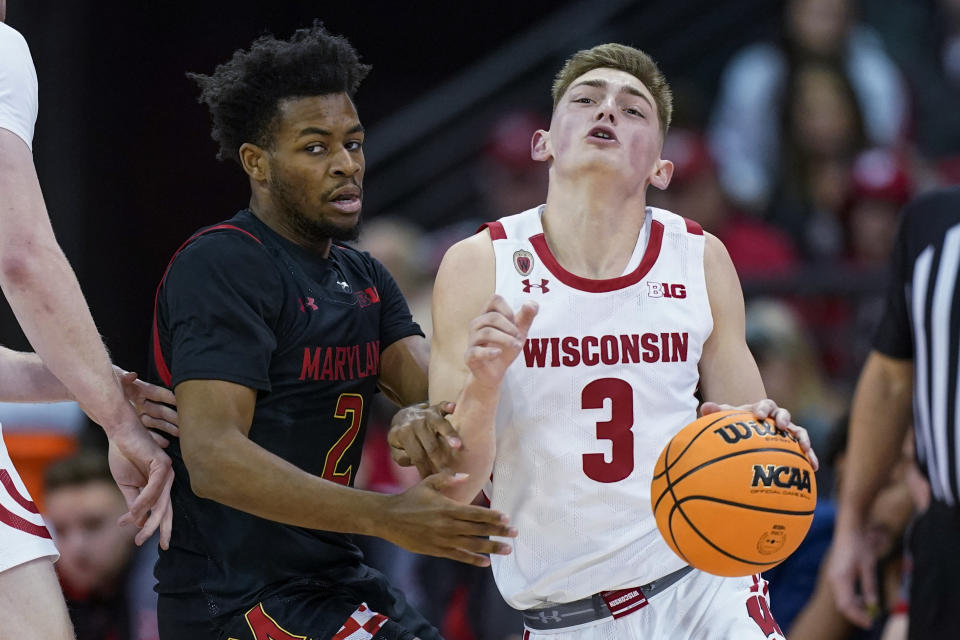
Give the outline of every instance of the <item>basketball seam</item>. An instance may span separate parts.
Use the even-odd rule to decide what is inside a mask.
[[[742,503],[705,495],[691,495],[683,498],[680,502],[685,502],[696,499],[723,504],[728,506],[741,507],[749,510],[795,516],[808,516],[814,514],[814,509],[797,511],[752,505],[753,504]]]
[[[669,476],[666,480],[668,486],[656,500],[653,510],[655,514],[660,503],[668,490],[670,491],[676,503],[676,497],[672,489],[676,485],[685,478],[697,471],[716,462],[738,456],[756,452],[779,452],[797,456],[807,461],[806,456],[801,452],[797,452],[785,449],[775,448],[755,448],[726,454],[706,461],[691,469],[686,472],[674,481],[670,483]]]
[[[675,503],[668,517],[671,525],[671,536],[672,534],[672,520],[675,510],[679,513],[698,536],[718,552],[727,557],[742,563],[754,566],[763,567],[774,566],[784,560],[787,556],[776,560],[772,560],[768,562],[759,562],[743,559],[730,553],[719,547],[712,541],[708,538],[697,528],[679,505],[679,503]]]
[[[680,451],[676,459],[671,462],[669,460],[669,449],[673,442],[672,438],[667,447],[667,451],[664,457],[664,471],[653,476],[654,480],[666,474],[668,470],[676,464],[682,456],[705,431],[720,421],[738,415],[748,415],[755,418],[754,414],[750,412],[734,411],[724,412],[714,420],[703,427],[686,445],[682,451]]]

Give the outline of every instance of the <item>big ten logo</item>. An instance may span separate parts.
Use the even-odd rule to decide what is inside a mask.
[[[809,471],[795,467],[783,465],[764,465],[754,464],[753,469],[753,475],[751,486],[769,488],[774,486],[785,489],[790,489],[811,493],[811,481]]]
[[[672,298],[681,299],[686,298],[686,292],[685,285],[681,284],[676,284],[647,281],[648,291],[648,296],[655,298]]]
[[[771,422],[758,422],[754,420],[749,420],[745,421],[740,421],[724,425],[712,432],[723,438],[726,443],[735,444],[740,441],[748,439],[754,436],[769,438],[773,437],[781,439],[794,439],[789,433],[781,431]]]

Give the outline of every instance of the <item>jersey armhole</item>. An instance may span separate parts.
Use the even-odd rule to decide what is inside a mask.
[[[489,230],[491,238],[493,241],[506,239],[507,237],[505,230],[501,222],[497,221],[484,223],[477,229],[477,233],[481,232],[485,229]]]
[[[693,235],[703,236],[704,232],[702,226],[698,223],[690,219],[683,217],[686,226],[687,232]]]

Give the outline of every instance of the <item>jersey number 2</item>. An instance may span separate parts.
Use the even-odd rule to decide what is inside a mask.
[[[340,419],[350,419],[348,428],[328,452],[325,459],[322,475],[324,479],[348,486],[352,478],[352,465],[341,471],[337,470],[346,452],[355,441],[361,425],[363,406],[363,397],[357,394],[349,393],[343,393],[338,398],[335,410],[334,417]]]
[[[632,386],[624,380],[616,378],[602,378],[591,382],[584,387],[581,396],[581,409],[603,409],[606,399],[611,400],[611,415],[609,421],[596,423],[597,438],[610,440],[612,444],[610,460],[606,460],[605,455],[601,453],[591,453],[583,454],[583,468],[586,475],[597,482],[610,483],[621,481],[632,473],[634,466],[634,452],[632,428],[634,424],[634,403]]]

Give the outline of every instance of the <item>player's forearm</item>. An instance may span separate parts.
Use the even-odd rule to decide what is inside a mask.
[[[416,335],[404,338],[388,347],[381,356],[381,372],[379,382],[380,390],[395,404],[402,407],[419,403],[426,400],[428,392],[428,366],[430,358],[429,344],[422,336]]]
[[[839,501],[840,507],[837,519],[837,530],[862,528],[874,498],[886,479],[887,474],[899,456],[909,422],[912,403],[912,365],[907,361],[898,361],[873,352],[864,367],[853,398],[849,427],[849,438],[843,484]]]
[[[0,161],[0,191],[3,195],[0,216],[4,224],[4,232],[0,236],[0,285],[26,336],[45,365],[65,386],[91,418],[103,426],[108,435],[119,429],[139,425],[135,412],[125,400],[74,273],[53,234],[28,149],[5,144],[2,150],[7,157]]]
[[[378,535],[378,515],[383,513],[389,496],[356,489],[334,483],[308,473],[259,446],[238,431],[231,431],[213,440],[193,441],[188,437],[192,426],[181,423],[181,445],[192,488],[197,495],[263,518],[291,525],[334,532]]]
[[[74,399],[66,388],[45,366],[37,354],[14,351],[0,346],[0,402],[53,402],[68,401]]]
[[[491,474],[496,451],[495,419],[500,396],[500,389],[487,387],[478,383],[470,374],[466,383],[457,400],[455,412],[448,418],[457,430],[462,443],[462,448],[454,457],[452,468],[456,472],[469,474],[469,478],[463,483],[443,490],[444,494],[453,499],[466,503],[471,502],[483,488]]]

